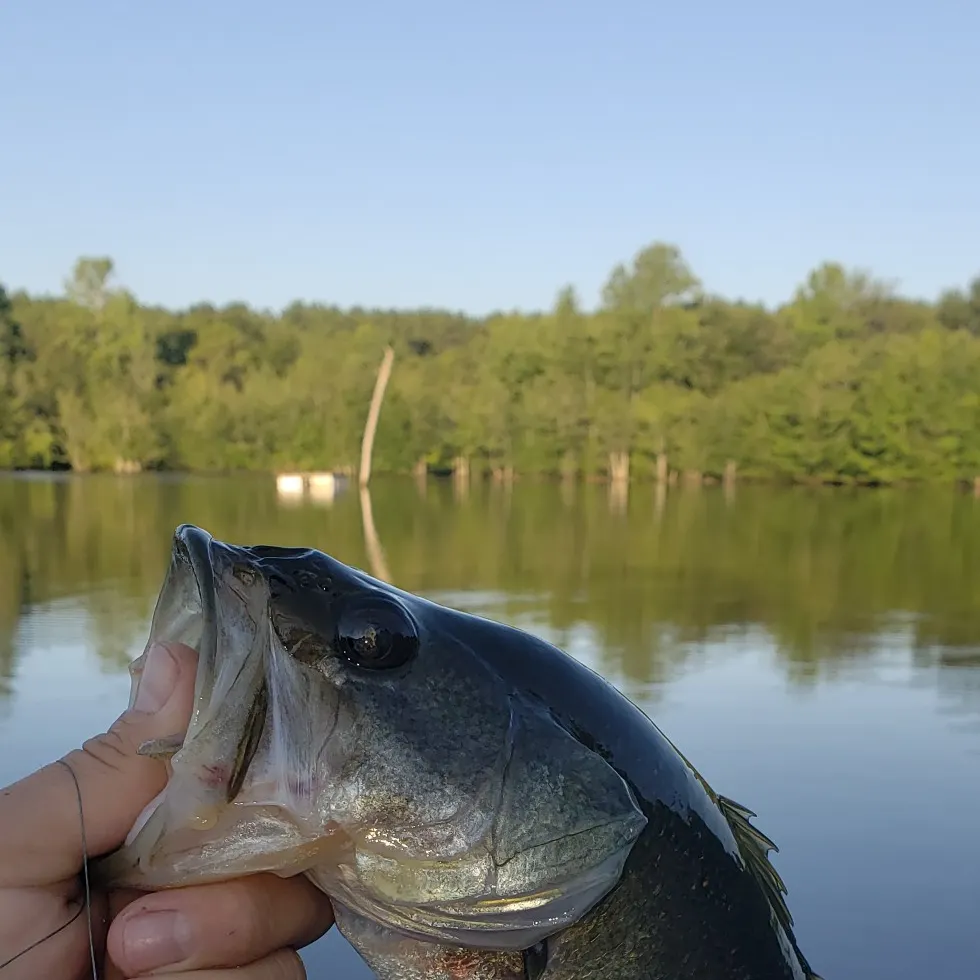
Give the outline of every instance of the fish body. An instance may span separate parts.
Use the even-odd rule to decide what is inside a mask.
[[[312,549],[230,546],[187,524],[176,531],[171,565],[155,611],[149,639],[185,641],[200,652],[194,714],[181,745],[147,747],[148,754],[172,753],[169,785],[141,816],[121,849],[103,859],[97,872],[105,883],[155,889],[264,871],[306,875],[332,898],[339,929],[383,980],[818,980],[795,942],[783,884],[767,858],[774,845],[750,824],[750,812],[712,790],[650,719],[607,681],[559,649],[525,632],[411,595]],[[133,697],[139,682],[140,661],[134,665]]]

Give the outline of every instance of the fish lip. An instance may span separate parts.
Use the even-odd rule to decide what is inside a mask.
[[[244,558],[247,550],[215,539],[211,533],[194,524],[184,523],[175,528],[173,544],[173,560],[176,565],[192,575],[200,609],[200,635],[195,692],[196,708],[185,737],[185,742],[205,732],[214,721],[211,702],[217,677],[223,666],[218,660],[224,655],[219,639],[219,614],[223,600],[227,598],[229,590],[237,595],[237,590],[226,582],[226,573],[235,574],[233,567]],[[242,761],[240,769],[233,767],[226,786],[227,797],[223,802],[230,803],[237,797],[257,747],[252,743],[250,755]],[[252,709],[260,696],[268,694],[263,669],[249,687],[250,721]],[[263,702],[262,717],[258,722],[258,733],[264,728],[266,707]],[[248,737],[248,721],[243,738]],[[206,716],[202,722],[200,712],[205,712]],[[238,683],[237,678],[231,682],[233,687]],[[245,603],[245,596],[238,596]]]
[[[209,532],[192,524],[184,523],[174,531],[173,554],[189,566],[194,577],[200,600],[204,627],[213,626],[216,616],[216,595],[214,573],[211,552],[213,537]]]
[[[209,532],[193,524],[185,523],[176,528],[173,538],[172,559],[176,565],[188,568],[193,576],[200,608],[200,635],[197,651],[198,655],[197,674],[195,686],[195,699],[200,698],[213,682],[217,665],[218,644],[217,629],[218,620],[217,595],[212,549],[214,538]]]

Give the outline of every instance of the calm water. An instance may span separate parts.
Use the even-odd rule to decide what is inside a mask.
[[[458,500],[449,484],[379,483],[373,491],[373,513],[392,579],[399,586],[527,628],[557,643],[610,678],[651,715],[717,789],[759,812],[757,823],[782,849],[773,859],[787,882],[802,948],[826,980],[952,980],[975,975],[980,953],[980,841],[980,501],[950,493],[772,491],[742,488],[731,498],[716,490],[676,492],[660,500],[650,487],[636,488],[626,511],[611,505],[603,489],[520,485],[510,493],[488,485]],[[188,520],[234,542],[318,546],[341,559],[370,569],[357,496],[341,494],[333,503],[280,503],[270,479],[0,478],[0,786],[105,728],[125,705],[129,683],[123,666],[141,651],[175,526]],[[345,942],[333,933],[304,953],[313,979],[353,980],[372,976]]]

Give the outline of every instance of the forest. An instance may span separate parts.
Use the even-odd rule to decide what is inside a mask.
[[[373,473],[460,471],[498,476],[690,480],[740,479],[832,484],[973,483],[980,475],[980,277],[931,303],[902,297],[891,284],[831,262],[812,270],[789,300],[775,309],[710,294],[675,246],[656,241],[610,272],[596,310],[586,311],[572,288],[561,289],[550,311],[472,317],[435,309],[396,311],[295,303],[276,315],[240,304],[198,305],[179,311],[144,305],[115,281],[112,258],[79,258],[60,296],[34,296],[0,287],[0,469],[70,469],[78,472],[354,470],[378,365],[388,344],[396,354],[374,447]]]

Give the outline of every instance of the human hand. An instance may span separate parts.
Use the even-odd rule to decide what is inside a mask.
[[[149,650],[136,701],[107,731],[64,757],[62,763],[51,764],[0,791],[0,980],[83,980],[91,976],[88,919],[84,909],[83,852],[78,793],[82,804],[88,858],[108,853],[121,845],[140,812],[165,786],[168,772],[163,762],[135,754],[140,743],[186,730],[192,708],[196,652],[187,646],[172,643]],[[130,890],[91,894],[91,913],[95,954],[100,977],[110,980],[165,974],[173,980],[300,980],[306,975],[296,950],[320,937],[334,922],[329,900],[304,877],[286,879],[265,873],[231,881],[146,894]],[[20,952],[75,917],[69,925],[21,956]]]

